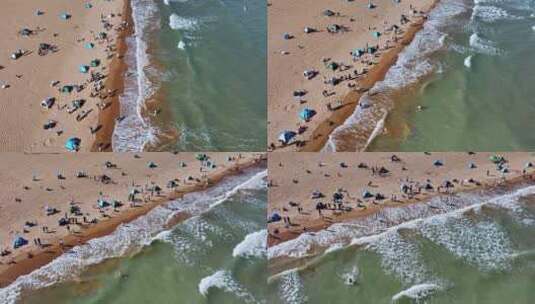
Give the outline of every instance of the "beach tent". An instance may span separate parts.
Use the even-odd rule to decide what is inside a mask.
[[[77,151],[80,149],[81,139],[76,137],[72,137],[68,139],[65,144],[65,148],[69,151]]]
[[[388,174],[389,172],[389,170],[384,167],[382,167],[380,168],[378,173],[381,175]]]
[[[352,56],[353,55],[355,57],[360,57],[365,54],[365,50],[361,48],[357,49],[353,52]]]
[[[284,39],[287,40],[292,39],[293,37],[292,35],[288,33],[284,33],[283,36]]]
[[[89,72],[90,67],[86,65],[80,65],[79,70],[81,73],[85,73]]]
[[[179,167],[183,168],[187,166],[188,165],[184,162],[182,160],[179,164]]]
[[[534,165],[530,162],[529,162],[525,164],[525,168],[532,168],[533,166]]]
[[[112,204],[113,208],[118,208],[122,206],[122,203],[120,201],[114,200],[113,200]]]
[[[91,61],[90,66],[93,67],[98,67],[100,65],[100,61],[99,59],[95,59]]]
[[[102,39],[106,39],[107,37],[107,33],[105,32],[100,32],[98,35],[99,38]]]
[[[323,197],[323,194],[319,191],[317,190],[313,192],[311,198],[314,199],[318,199]]]
[[[284,144],[287,144],[298,134],[292,131],[288,131],[286,130],[279,135],[278,140]]]
[[[338,25],[336,24],[332,24],[327,27],[328,32],[335,33],[336,33],[342,28]]]
[[[282,219],[280,215],[277,213],[273,213],[268,220],[268,223],[277,222],[281,220]]]
[[[92,49],[94,48],[94,44],[90,42],[86,43],[84,47],[87,49]]]
[[[71,93],[74,89],[75,88],[71,85],[66,85],[62,87],[61,92],[64,93]]]
[[[469,168],[471,169],[475,169],[477,167],[474,163],[470,162],[472,163],[469,163]]]
[[[167,183],[167,188],[174,188],[178,186],[177,182],[174,180],[172,180]]]
[[[443,166],[443,162],[440,160],[435,160],[433,163],[433,165],[438,167],[439,166]]]
[[[332,11],[328,9],[326,10],[325,10],[321,13],[325,16],[326,16],[330,17],[335,15],[336,14]]]
[[[377,31],[376,31],[372,33],[373,37],[378,38],[381,36],[381,33]]]
[[[312,109],[308,108],[304,108],[299,114],[299,116],[302,120],[307,121],[309,121],[316,113],[316,111]]]
[[[68,220],[66,218],[62,218],[58,221],[58,225],[60,226],[64,226],[69,224]]]
[[[83,6],[87,9],[89,9],[93,7],[91,3],[87,3]]]
[[[97,202],[97,206],[100,208],[104,208],[109,206],[110,204],[106,201],[102,199],[99,199]]]
[[[61,14],[60,17],[61,19],[66,20],[70,19],[71,17],[71,15],[65,12]]]
[[[147,164],[148,168],[156,168],[158,167],[157,164],[151,161]]]
[[[17,237],[13,242],[13,248],[16,249],[23,246],[28,244],[28,241],[25,239],[21,237]]]
[[[377,48],[372,46],[371,46],[367,48],[367,52],[370,54],[375,54],[373,53],[377,52]]]
[[[367,190],[365,190],[364,192],[363,190],[362,197],[363,198],[365,199],[373,197],[373,194]]]
[[[327,64],[327,68],[328,68],[334,71],[339,67],[339,64],[335,63],[337,62],[332,62],[331,60],[331,62]]]

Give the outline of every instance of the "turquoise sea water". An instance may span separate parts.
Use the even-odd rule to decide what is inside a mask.
[[[138,150],[148,146],[150,150],[195,151],[265,151],[267,138],[266,63],[266,6],[264,2],[253,0],[179,0],[173,1],[131,0],[137,36],[129,38],[129,52],[127,58],[132,76],[127,78],[127,89],[121,100],[122,107],[121,114],[125,117],[116,128],[114,138],[115,151]],[[138,110],[148,100],[158,100],[160,113],[152,109],[140,117]]]
[[[436,201],[432,203],[436,209],[402,207],[398,210],[385,213],[368,223],[370,228],[374,222],[377,233],[365,236],[358,234],[362,226],[331,227],[324,235],[333,235],[332,231],[345,231],[347,236],[353,234],[353,246],[332,246],[328,253],[320,255],[299,271],[291,271],[273,279],[269,285],[273,303],[501,303],[512,303],[525,304],[532,303],[535,293],[532,287],[535,276],[535,200],[532,187],[523,194],[521,190],[514,195],[504,193],[491,203],[485,204],[486,199],[468,198],[471,202],[461,199]],[[410,221],[411,217],[424,219]],[[307,243],[301,243],[302,249]]]
[[[265,285],[267,261],[265,255],[266,238],[265,219],[267,194],[265,180],[265,169],[257,168],[235,177],[228,178],[220,185],[205,192],[190,194],[183,199],[158,208],[129,224],[122,226],[109,236],[94,240],[82,247],[78,247],[58,258],[50,264],[26,277],[19,278],[16,282],[0,291],[0,303],[36,303],[43,304],[76,303],[80,304],[103,303],[265,303],[267,296]],[[193,216],[169,229],[163,228],[168,218],[178,212],[189,212]]]
[[[531,54],[535,46],[535,2],[528,0],[441,0],[431,12],[422,30],[417,33],[412,43],[401,52],[396,64],[389,70],[384,80],[377,83],[360,101],[369,107],[360,107],[340,126],[331,134],[325,150],[352,151],[365,149],[369,151],[496,151],[529,150],[535,148],[535,135],[530,129],[532,119],[535,115],[535,87],[531,84],[535,81],[534,64]]]

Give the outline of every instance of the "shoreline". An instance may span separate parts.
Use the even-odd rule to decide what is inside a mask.
[[[401,208],[420,203],[425,203],[439,196],[450,197],[455,197],[460,193],[468,194],[475,193],[495,193],[495,197],[500,197],[499,191],[505,191],[518,190],[535,185],[535,173],[531,173],[524,176],[516,176],[505,181],[494,181],[483,184],[479,186],[452,192],[448,194],[434,194],[424,199],[415,199],[398,204],[373,209],[361,214],[346,218],[345,221],[352,221],[372,216],[382,210],[389,208]],[[321,260],[326,254],[326,248],[320,246],[319,250],[310,255],[300,257],[280,256],[270,259],[270,265],[269,270],[270,276],[269,281],[270,281],[287,272],[305,270]],[[268,248],[275,245],[281,244],[296,238],[291,236],[291,233],[288,233],[289,238],[281,242],[274,244],[269,243],[270,233],[268,236]],[[329,229],[330,225],[321,226],[318,224],[312,232],[316,232]],[[360,246],[363,245],[356,243],[346,243],[341,248]],[[361,236],[361,238],[371,237],[384,231],[379,231],[375,234]],[[428,218],[426,216],[408,220],[411,221]],[[445,214],[448,213],[438,213],[440,214],[429,215],[429,217]],[[401,222],[392,227],[403,225],[405,222]],[[455,212],[461,209],[456,209],[450,212]],[[462,208],[470,208],[470,205]],[[345,222],[341,221],[332,224]],[[494,197],[491,196],[490,201]],[[483,198],[487,201],[489,199]]]
[[[333,224],[349,221],[371,215],[386,208],[397,207],[428,201],[435,197],[471,191],[487,190],[500,185],[524,181],[526,177],[535,178],[535,173],[531,169],[523,173],[521,169],[524,163],[533,160],[531,153],[505,153],[509,172],[504,181],[504,176],[494,170],[493,164],[487,159],[491,153],[478,153],[474,155],[463,153],[434,153],[430,156],[423,156],[423,153],[398,153],[402,161],[396,164],[388,160],[390,152],[376,153],[364,152],[360,155],[352,153],[335,153],[331,156],[326,153],[309,153],[296,152],[289,154],[294,157],[283,157],[280,153],[276,153],[274,158],[270,158],[270,206],[268,214],[275,212],[282,216],[292,217],[292,225],[286,227],[282,221],[269,224],[268,248],[298,237],[304,232],[315,232],[326,229]],[[320,217],[315,209],[315,202],[319,199],[311,199],[310,194],[313,190],[328,195],[319,200],[329,202],[329,193],[337,188],[347,189],[352,192],[357,191],[356,198],[347,194],[350,211],[340,212],[330,209],[326,210],[324,215]],[[456,186],[447,192],[431,191],[422,191],[412,197],[404,195],[399,189],[400,182],[406,178],[419,183],[428,178],[431,184],[438,186],[445,180],[457,180]],[[369,175],[366,169],[359,169],[351,165],[357,159],[368,164],[383,166],[390,171],[386,177]],[[368,199],[360,199],[360,191],[368,191],[383,193],[385,199],[377,203]],[[435,157],[452,166],[433,167],[432,162]],[[346,169],[329,166],[333,162],[341,162],[347,165]],[[294,202],[304,210],[299,212],[287,202]],[[285,196],[280,193],[290,191],[294,188],[292,196]],[[465,167],[467,162],[477,165],[472,169]],[[464,182],[471,177],[475,182]],[[354,207],[355,201],[362,205]],[[316,162],[323,165],[315,168]],[[295,191],[294,185],[300,188]],[[402,170],[398,172],[400,165]],[[306,169],[307,173],[301,172]],[[279,163],[278,167],[274,163]]]
[[[23,250],[12,256],[12,259],[22,259],[11,265],[1,272],[0,288],[4,288],[12,283],[19,277],[29,273],[47,264],[73,247],[87,242],[92,239],[105,236],[115,231],[119,225],[128,223],[146,214],[157,206],[162,205],[181,198],[186,194],[206,190],[215,186],[225,178],[232,176],[237,175],[250,168],[263,166],[261,164],[266,162],[266,154],[261,154],[248,159],[244,162],[235,164],[225,169],[207,176],[207,181],[203,184],[199,183],[192,185],[181,186],[171,193],[167,193],[166,197],[157,197],[138,207],[122,210],[119,214],[98,223],[87,228],[84,227],[80,232],[73,234],[72,233],[63,238],[64,245],[62,249],[60,245],[56,240],[48,247],[32,253],[33,258],[27,258],[27,252]],[[168,221],[167,225],[172,226],[189,217],[187,213],[181,213]]]
[[[112,139],[115,128],[116,120],[120,115],[121,108],[120,97],[124,92],[125,86],[125,74],[128,68],[125,58],[127,47],[126,39],[135,34],[132,15],[132,10],[130,0],[124,0],[123,19],[128,24],[126,30],[120,33],[117,38],[117,55],[110,64],[110,75],[106,80],[105,87],[111,87],[116,88],[116,93],[111,98],[111,105],[103,111],[99,111],[98,120],[99,124],[103,126],[101,130],[97,133],[92,145],[91,152],[112,152],[113,148]],[[104,143],[108,146],[103,150],[99,149],[99,143]]]
[[[320,152],[325,146],[331,133],[338,127],[342,125],[354,112],[359,104],[362,96],[373,87],[376,83],[384,80],[387,73],[396,63],[399,55],[413,40],[416,35],[423,27],[426,20],[424,19],[412,25],[397,45],[382,56],[378,64],[371,69],[368,74],[359,84],[363,88],[362,92],[352,90],[343,96],[343,105],[341,109],[333,112],[332,115],[318,125],[312,132],[311,136],[307,139],[304,147],[297,150],[300,152]],[[435,7],[439,0],[436,0],[429,12]]]
[[[427,19],[428,14],[436,7],[440,0],[433,0],[428,9],[423,12],[426,17],[420,16],[406,27],[405,31],[398,41],[382,53],[378,62],[369,70],[367,74],[356,82],[358,89],[350,89],[342,93],[341,98],[341,103],[335,111],[327,112],[322,109],[319,116],[326,116],[316,124],[312,123],[310,126],[310,132],[300,140],[294,142],[288,145],[282,145],[278,144],[269,148],[268,151],[273,152],[300,151],[298,152],[320,152],[325,146],[330,136],[335,129],[343,124],[355,111],[362,96],[368,92],[378,82],[383,81],[387,73],[396,63],[399,55],[414,39],[416,35],[423,27]],[[301,145],[295,145],[298,141]],[[271,137],[275,136],[271,133]],[[269,142],[273,142],[272,138]]]

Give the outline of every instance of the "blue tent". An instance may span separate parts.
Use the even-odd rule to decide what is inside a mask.
[[[90,42],[86,43],[84,47],[87,49],[92,49],[94,48],[94,44]]]
[[[299,114],[299,116],[302,120],[307,121],[309,121],[316,113],[316,111],[312,109],[308,108],[304,108]]]
[[[28,244],[28,241],[25,239],[21,237],[17,237],[14,241],[13,244],[13,248],[16,249],[25,245]]]
[[[79,70],[82,73],[88,73],[89,69],[89,66],[85,65],[80,65]]]
[[[68,139],[65,144],[65,148],[70,151],[77,151],[80,149],[81,139],[76,137],[72,137]]]
[[[282,132],[279,136],[278,140],[284,144],[287,144],[298,134],[292,131],[287,131],[287,130],[283,132]]]
[[[66,20],[70,19],[71,17],[71,15],[65,12],[61,14],[60,17],[61,19]]]
[[[277,222],[281,220],[282,219],[280,215],[277,213],[273,213],[270,217],[268,221],[268,222],[272,223],[270,222]]]

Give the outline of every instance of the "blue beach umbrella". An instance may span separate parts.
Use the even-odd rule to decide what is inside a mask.
[[[68,139],[65,144],[65,148],[69,151],[76,151],[76,152],[80,149],[81,139],[76,137],[72,137]]]
[[[82,73],[88,73],[90,68],[88,67],[90,66],[84,65],[80,65],[79,70]]]
[[[16,237],[13,243],[13,248],[16,249],[25,245],[28,244],[28,241],[25,239],[21,237]]]
[[[288,130],[284,131],[279,135],[279,136],[278,140],[284,144],[287,144],[298,134],[292,131],[286,131]]]
[[[299,114],[299,116],[302,120],[307,121],[309,121],[316,113],[316,111],[312,109],[308,108],[304,108]]]

